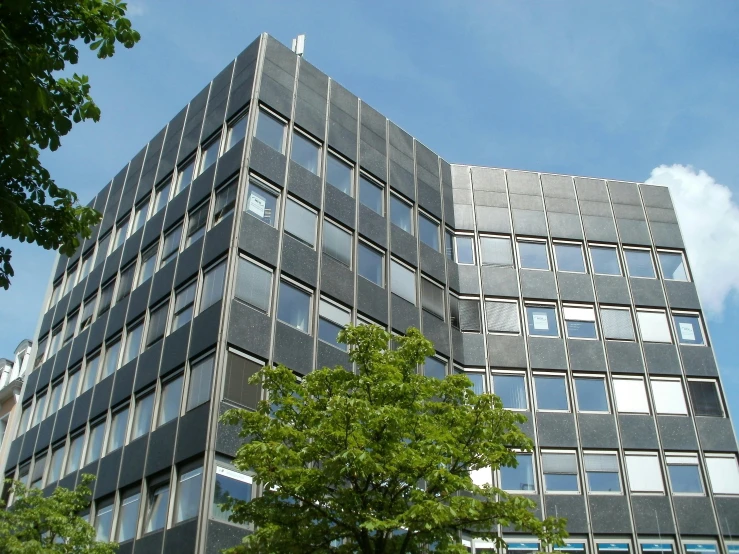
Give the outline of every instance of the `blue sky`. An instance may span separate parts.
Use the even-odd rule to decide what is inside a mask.
[[[349,0],[250,2],[239,1],[147,0],[129,3],[131,19],[143,38],[133,50],[122,50],[105,62],[84,54],[75,71],[90,75],[93,96],[103,111],[101,123],[76,126],[57,153],[43,156],[58,184],[75,190],[86,203],[159,129],[256,36],[265,30],[286,44],[299,32],[307,35],[306,58],[451,162],[641,181],[649,179],[671,186],[693,266],[702,268],[696,278],[709,318],[710,331],[734,414],[739,417],[739,343],[736,339],[739,275],[739,208],[730,193],[739,189],[739,43],[736,39],[739,3],[731,0],[706,2],[673,0],[527,2],[486,0],[459,2],[447,0],[357,2]],[[37,248],[0,239],[0,245],[13,247],[16,277],[10,292],[0,291],[0,356],[9,356],[21,339],[33,336],[54,255]]]

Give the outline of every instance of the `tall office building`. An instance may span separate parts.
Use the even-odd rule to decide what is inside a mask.
[[[243,498],[259,493],[250,478],[228,464],[240,443],[235,430],[218,423],[219,415],[232,406],[253,408],[261,392],[246,381],[264,363],[283,363],[301,375],[318,366],[348,365],[347,353],[336,342],[337,329],[349,322],[374,322],[400,333],[414,325],[434,342],[437,353],[423,368],[431,376],[465,371],[479,389],[498,393],[507,408],[525,413],[535,453],[519,455],[519,468],[475,473],[475,478],[534,499],[541,514],[568,518],[568,553],[729,554],[739,552],[739,474],[736,443],[710,341],[668,189],[644,184],[451,164],[274,39],[263,34],[207,85],[98,194],[91,204],[105,216],[74,257],[59,257],[37,335],[39,348],[22,396],[23,415],[5,472],[38,487],[73,486],[83,472],[97,475],[90,518],[100,538],[121,542],[121,553],[214,553],[239,541],[247,530],[230,523],[218,507],[226,493]],[[511,554],[525,554],[539,548],[532,538],[505,532]],[[489,545],[462,537],[471,550],[490,552]]]

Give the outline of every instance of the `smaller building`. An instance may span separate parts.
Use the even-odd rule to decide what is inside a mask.
[[[20,396],[24,377],[29,369],[29,363],[33,342],[27,339],[23,339],[15,350],[13,359],[0,358],[0,467],[4,470],[10,443],[14,435],[12,431],[17,425],[17,420],[20,416],[20,407],[16,408],[20,401]],[[10,438],[6,441],[6,435]]]

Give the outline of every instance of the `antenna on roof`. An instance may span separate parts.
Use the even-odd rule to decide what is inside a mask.
[[[297,55],[302,57],[304,53],[305,41],[305,34],[301,34],[292,40],[292,51],[296,53]]]

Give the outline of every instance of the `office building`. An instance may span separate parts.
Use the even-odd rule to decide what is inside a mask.
[[[272,37],[263,35],[226,67],[104,186],[91,203],[104,217],[74,257],[59,257],[37,335],[38,348],[22,394],[23,414],[5,472],[38,487],[73,486],[83,472],[97,475],[90,518],[100,537],[121,542],[120,553],[213,553],[240,540],[246,529],[229,523],[218,507],[225,492],[245,498],[258,493],[250,478],[228,464],[240,443],[235,430],[218,423],[219,415],[232,406],[254,407],[261,392],[246,381],[264,363],[283,363],[300,375],[322,366],[348,365],[348,355],[335,340],[337,330],[346,323],[375,322],[399,333],[414,325],[433,341],[438,354],[424,365],[429,376],[465,371],[479,389],[498,393],[507,408],[526,413],[536,452],[519,456],[519,468],[474,476],[534,499],[541,514],[568,518],[570,553],[736,554],[739,543],[739,473],[736,442],[717,366],[668,189],[645,184],[451,164]],[[511,553],[524,554],[539,549],[531,537],[505,532]],[[489,547],[463,538],[472,552]]]

